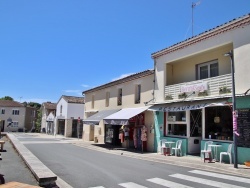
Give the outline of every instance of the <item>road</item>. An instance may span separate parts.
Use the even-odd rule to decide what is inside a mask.
[[[170,187],[177,188],[188,187],[194,187],[205,188],[212,187],[235,188],[250,187],[250,180],[245,178],[235,178],[235,176],[223,175],[223,174],[207,172],[204,170],[199,170],[183,167],[132,158],[127,157],[123,155],[116,155],[83,148],[69,143],[68,144],[66,139],[59,139],[38,138],[26,135],[16,137],[36,156],[59,177],[70,185],[75,188],[87,188],[91,187],[100,188],[114,188],[118,187],[135,188],[147,188],[151,187],[155,188]]]

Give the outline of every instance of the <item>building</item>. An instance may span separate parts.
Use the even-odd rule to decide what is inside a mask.
[[[84,123],[83,140],[87,141],[91,141],[129,148],[136,148],[140,150],[154,151],[154,132],[153,113],[146,110],[151,106],[146,106],[144,105],[154,100],[153,95],[154,70],[146,70],[115,81],[84,91],[83,94],[85,97],[85,112]]]
[[[232,96],[232,82],[231,57],[234,62],[235,68],[235,86],[236,96],[239,97],[243,104],[250,104],[249,92],[250,86],[250,73],[250,58],[249,54],[250,48],[250,15],[246,15],[221,25],[188,39],[156,52],[152,54],[155,67],[155,80],[154,95],[155,101],[151,105],[150,110],[154,111],[156,134],[156,139],[155,150],[159,142],[163,138],[172,141],[182,140],[182,152],[184,155],[189,154],[199,154],[204,145],[205,141],[212,140],[213,143],[221,145],[218,152],[227,150],[229,144],[233,143],[233,131],[232,106],[230,99]],[[250,134],[243,136],[246,143],[245,146],[242,141],[238,148],[238,162],[242,163],[247,160],[250,160]],[[245,124],[240,131],[241,133],[238,139],[243,140],[241,131],[250,133],[250,127]],[[249,114],[249,105],[245,105],[245,107],[241,106]],[[226,56],[230,51],[232,56]],[[237,105],[239,109],[239,101]]]
[[[84,116],[84,102],[85,104],[84,97],[67,96],[63,95],[62,95],[57,103],[56,108],[56,118],[55,122],[56,130],[56,134],[64,135],[66,137],[82,137],[82,133],[83,127],[82,121]]]
[[[6,131],[15,132],[33,131],[31,130],[35,128],[35,123],[37,116],[36,108],[31,107],[27,107],[23,104],[15,101],[7,100],[0,100],[0,116],[1,130],[2,132]]]
[[[56,112],[56,103],[46,102],[42,103],[42,104],[40,109],[42,114],[41,127],[41,132],[49,134],[54,134],[54,127]]]

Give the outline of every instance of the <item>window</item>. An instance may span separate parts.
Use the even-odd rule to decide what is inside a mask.
[[[13,109],[12,111],[12,115],[19,115],[19,110]]]
[[[94,95],[92,95],[92,109],[94,109],[94,102],[95,98],[94,100]]]
[[[187,136],[187,128],[186,115],[186,111],[182,111],[180,112],[168,112],[166,115],[166,133],[164,134],[168,135],[185,136]]]
[[[227,140],[233,141],[233,128],[232,123],[233,125],[232,117],[232,113],[230,108],[226,106],[218,106],[214,107],[209,107],[205,108],[205,138],[208,139]]]
[[[217,76],[219,75],[218,66],[218,61],[216,60],[214,61],[212,61],[198,65],[198,79],[204,79]]]
[[[141,85],[136,85],[135,94],[135,104],[139,104],[141,101]]]
[[[106,107],[110,106],[109,105],[110,93],[110,92],[106,92]]]
[[[122,105],[122,88],[119,88],[118,91],[117,104],[118,105]]]
[[[1,114],[5,114],[5,109],[1,109]]]
[[[61,104],[60,109],[60,114],[62,114],[62,112],[63,106]]]
[[[13,121],[13,124],[12,122],[11,127],[18,127],[18,122],[17,121]]]
[[[31,110],[31,117],[35,117],[36,113],[36,111],[35,110]]]

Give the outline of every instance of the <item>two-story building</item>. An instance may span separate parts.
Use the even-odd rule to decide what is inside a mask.
[[[140,150],[154,151],[154,123],[152,111],[146,111],[150,106],[146,106],[144,105],[154,100],[153,95],[154,70],[146,70],[106,84],[84,91],[83,94],[85,97],[85,112],[83,136],[83,140],[114,145],[129,148],[136,148]]]
[[[84,115],[84,102],[85,104],[84,97],[67,96],[63,95],[62,95],[57,103],[56,108],[55,130],[55,134],[58,134],[63,135],[66,137],[82,137],[83,126],[82,122]]]
[[[250,15],[246,15],[221,25],[188,39],[156,52],[152,54],[155,68],[155,77],[154,96],[155,100],[150,110],[154,111],[156,132],[156,137],[155,150],[161,138],[174,141],[182,140],[182,152],[184,155],[189,154],[198,154],[203,147],[204,141],[211,140],[216,144],[221,144],[220,151],[226,151],[229,144],[233,142],[233,129],[232,106],[230,100],[232,96],[232,89],[235,88],[237,108],[243,108],[250,115],[249,110],[250,98],[248,92],[250,88],[250,73]],[[242,128],[239,138],[239,142],[245,139],[246,145],[242,141],[238,146],[238,162],[242,163],[247,160],[250,160],[250,126],[246,124]],[[235,82],[233,81],[232,66],[235,70],[234,78]],[[242,134],[248,130],[248,136]],[[250,118],[245,120],[249,122]],[[235,83],[235,87],[231,85]]]
[[[48,102],[43,102],[40,109],[42,114],[41,127],[41,132],[44,132],[48,134],[54,134],[55,117],[56,115],[56,103]]]
[[[23,104],[15,101],[7,100],[0,100],[0,119],[1,131],[4,132],[4,131],[17,132],[31,131],[35,126],[35,122],[37,117],[36,108],[32,107],[27,107]]]

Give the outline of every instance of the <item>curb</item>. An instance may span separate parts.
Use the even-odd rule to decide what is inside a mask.
[[[39,184],[39,186],[49,186],[55,184],[57,179],[57,176],[46,166],[34,155],[22,144],[19,141],[14,135],[8,133],[6,134],[12,144],[26,164],[35,177]]]

